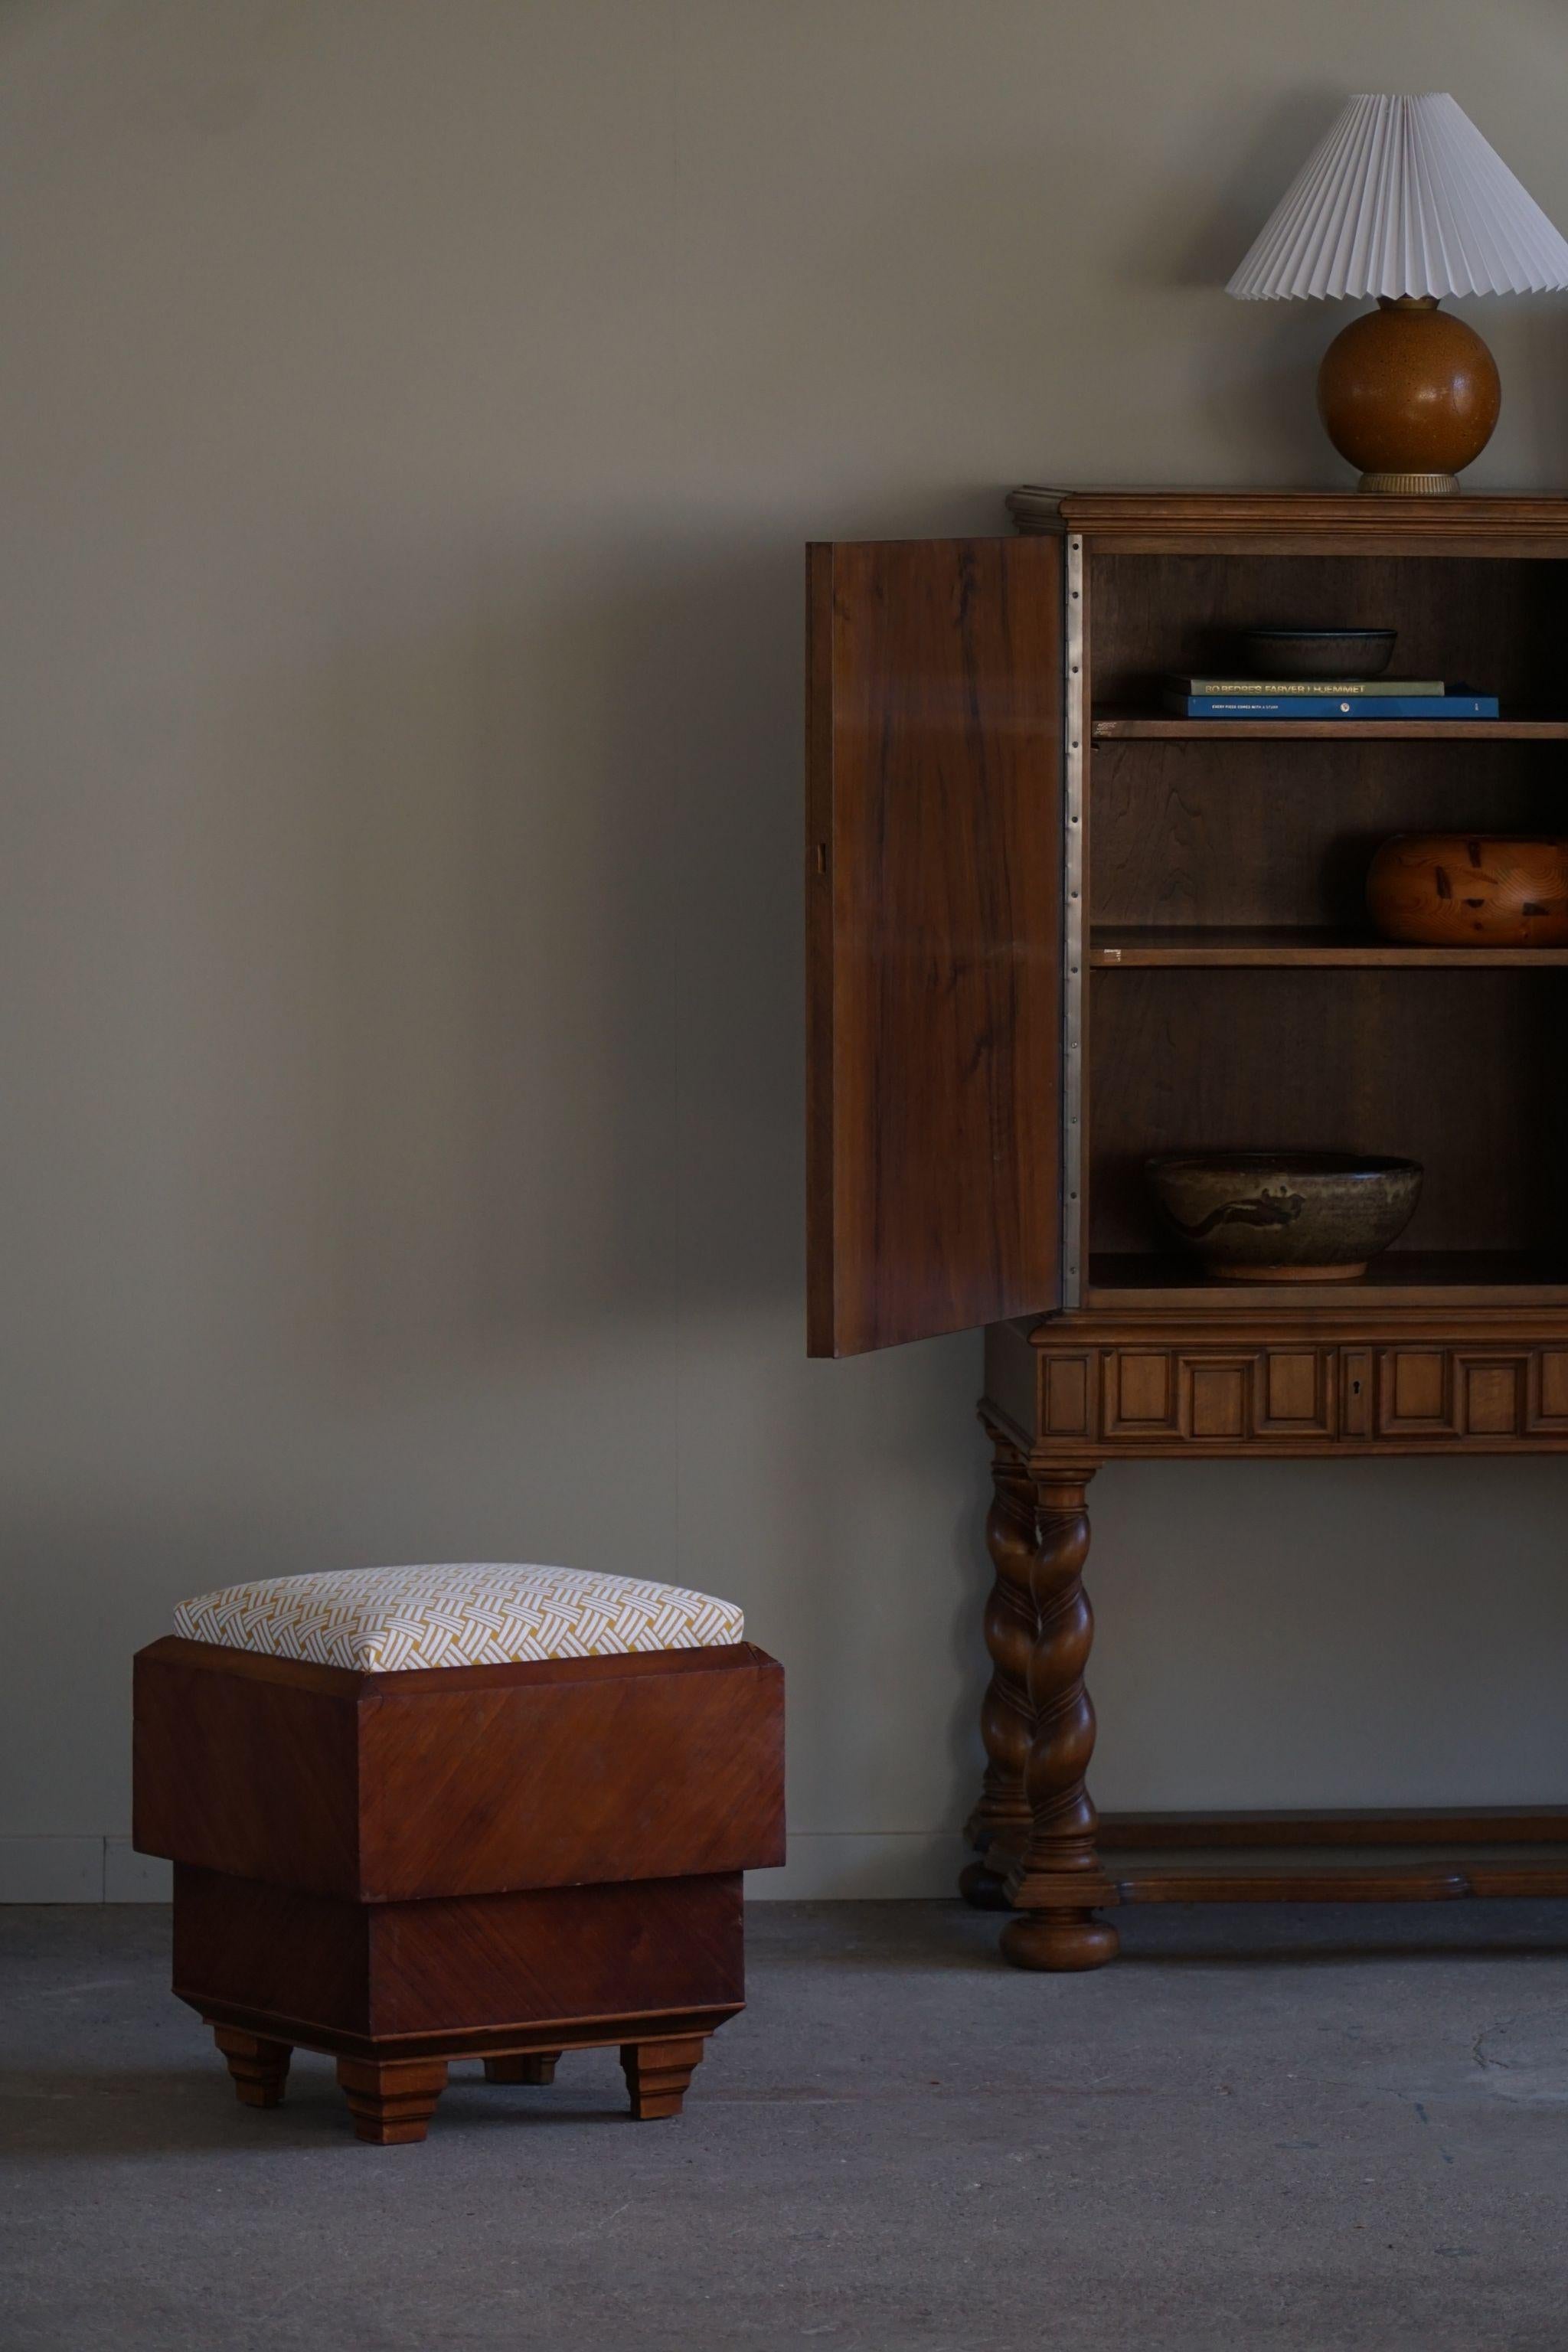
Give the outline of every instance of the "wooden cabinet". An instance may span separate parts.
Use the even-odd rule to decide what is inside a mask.
[[[997,1448],[986,1787],[972,1823],[971,1899],[1016,1909],[1003,1948],[1022,1966],[1091,1967],[1116,1948],[1100,1907],[1173,1885],[1173,1874],[1107,1875],[1120,1825],[1099,1825],[1084,1785],[1094,1723],[1082,1684],[1092,1626],[1082,1588],[1089,1478],[1116,1458],[1568,1451],[1568,1286],[1561,1037],[1568,1022],[1568,950],[1405,948],[1379,941],[1364,917],[1363,876],[1377,844],[1397,831],[1556,832],[1568,750],[1568,499],[1412,500],[1282,493],[1014,493],[1015,538],[813,548],[809,566],[809,1339],[814,1354],[841,1354],[987,1325],[985,1421]],[[1227,1286],[1162,1249],[1141,1174],[1149,1155],[1199,1146],[1350,1149],[1419,1159],[1426,1184],[1407,1234],[1356,1283]],[[1161,712],[1160,675],[1214,667],[1235,630],[1262,625],[1394,626],[1398,672],[1467,680],[1501,698],[1497,721],[1200,721]],[[1568,1816],[1511,1813],[1494,1838],[1568,1843]],[[1192,1892],[1278,1890],[1279,1874],[1198,1874]],[[1568,1889],[1568,1869],[1544,1859],[1512,1867],[1520,1886]],[[1423,1864],[1409,1885],[1465,1893],[1475,1874]],[[1406,1885],[1388,1864],[1353,1883],[1389,1892]]]

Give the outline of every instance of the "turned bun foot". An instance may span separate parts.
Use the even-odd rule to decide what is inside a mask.
[[[987,1867],[984,1861],[977,1860],[968,1864],[961,1873],[958,1884],[961,1895],[971,1907],[984,1911],[1002,1911],[1009,1908],[1004,1877]]]
[[[1002,1955],[1011,1965],[1027,1970],[1064,1972],[1089,1970],[1100,1967],[1115,1958],[1121,1945],[1117,1929],[1086,1909],[1025,1914],[1016,1916],[1004,1930],[999,1943]]]

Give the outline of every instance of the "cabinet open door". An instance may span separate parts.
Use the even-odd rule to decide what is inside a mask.
[[[1060,540],[818,544],[808,550],[808,1345],[813,1355],[853,1354],[1053,1307],[1061,1302],[1064,585]]]

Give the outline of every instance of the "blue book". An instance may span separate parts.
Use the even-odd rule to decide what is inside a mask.
[[[1172,692],[1164,695],[1164,708],[1174,715],[1194,719],[1482,719],[1499,717],[1498,697],[1465,692],[1420,696],[1362,694],[1353,698],[1327,695],[1258,696],[1205,696]]]

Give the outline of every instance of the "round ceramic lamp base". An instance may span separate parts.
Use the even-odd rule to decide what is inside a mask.
[[[1463,320],[1441,310],[1433,298],[1380,298],[1378,309],[1353,320],[1327,349],[1319,373],[1318,399],[1321,420],[1337,451],[1360,471],[1363,492],[1405,496],[1454,495],[1459,488],[1456,476],[1484,449],[1497,423],[1501,386],[1487,344]]]

